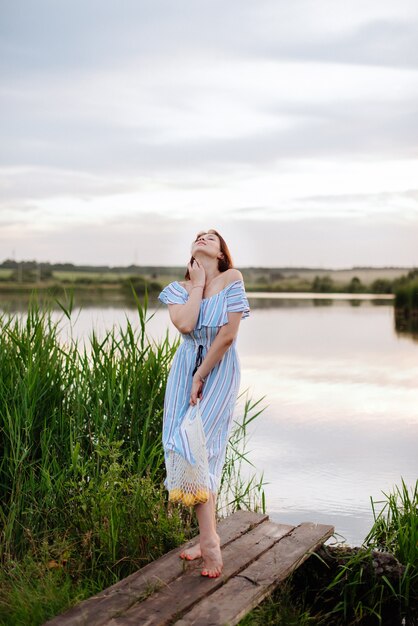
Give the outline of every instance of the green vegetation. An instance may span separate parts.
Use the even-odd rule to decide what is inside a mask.
[[[399,580],[399,586],[396,592],[405,605],[409,607],[414,599],[418,600],[418,480],[411,495],[403,479],[401,488],[396,486],[394,492],[388,494],[384,493],[386,500],[383,507],[377,516],[372,498],[371,500],[374,519],[374,525],[365,539],[365,545],[382,550],[390,551],[406,568]]]
[[[416,269],[411,271],[404,277],[397,282],[394,289],[395,297],[395,307],[406,310],[418,310],[418,269]]]
[[[398,333],[402,333],[410,335],[414,337],[418,337],[418,269],[410,272],[399,281],[394,289],[395,298],[394,302],[395,326]]]
[[[386,502],[377,516],[371,499],[374,518],[374,523],[361,547],[355,547],[324,545],[297,570],[265,601],[239,622],[241,626],[271,625],[292,626],[314,624],[320,626],[353,626],[417,624],[418,617],[418,480],[410,493],[402,478],[402,488],[396,487],[393,494],[385,494]]]
[[[167,335],[160,343],[150,342],[146,333],[148,298],[146,293],[143,303],[137,298],[138,328],[133,328],[128,319],[125,328],[113,329],[100,341],[93,331],[89,346],[82,349],[72,340],[65,344],[58,337],[59,322],[52,323],[50,309],[41,310],[35,297],[31,300],[26,321],[4,314],[0,318],[0,561],[0,623],[7,625],[37,625],[130,574],[196,534],[198,525],[192,510],[169,502],[163,483],[165,471],[161,437],[164,394],[170,365],[180,340],[170,343]],[[245,452],[242,448],[254,407],[247,400],[243,418],[233,429],[222,481],[222,500],[228,513],[242,507],[255,510],[264,503],[262,481],[249,480],[249,485],[234,485],[234,463],[245,461]],[[73,302],[72,295],[67,303],[56,300],[70,322]]]
[[[156,296],[166,284],[174,280],[184,280],[185,267],[155,267],[149,266],[107,267],[103,266],[93,267],[62,264],[38,263],[34,261],[18,262],[6,259],[0,266],[0,289],[4,292],[27,291],[34,287],[40,290],[54,290],[55,294],[62,293],[64,285],[73,285],[79,291],[118,291],[121,296],[131,296],[132,286],[137,295],[143,296],[146,288],[150,295]],[[333,293],[360,293],[392,294],[410,280],[409,276],[418,274],[418,269],[413,269],[406,274],[402,269],[390,268],[365,268],[357,267],[345,270],[325,270],[301,268],[272,268],[246,267],[241,269],[245,281],[247,292],[261,291],[275,293],[296,292]]]
[[[133,288],[137,295],[143,295],[149,291],[158,294],[163,288],[165,286],[156,281],[148,280],[142,276],[125,277],[121,283],[121,287],[125,294],[129,294]]]
[[[0,620],[3,625],[37,625],[126,576],[195,535],[198,530],[193,510],[168,502],[163,483],[165,472],[161,438],[164,392],[169,369],[180,340],[170,343],[167,336],[159,343],[149,341],[145,326],[155,313],[148,317],[148,292],[141,303],[132,286],[132,295],[138,306],[138,329],[127,320],[126,328],[113,329],[100,341],[93,331],[89,346],[82,349],[72,340],[64,344],[58,339],[59,322],[53,324],[50,310],[41,310],[36,299],[31,300],[26,321],[4,314],[0,316]],[[372,499],[374,523],[361,548],[325,545],[307,560],[273,595],[242,620],[241,624],[317,624],[323,626],[384,624],[401,624],[401,618],[418,619],[418,483],[410,495],[403,479],[401,488],[386,496],[387,502],[377,516]],[[250,463],[245,452],[248,425],[261,413],[258,402],[246,400],[241,421],[235,423],[229,442],[221,484],[218,512],[226,515],[239,508],[266,511],[262,477],[243,480],[242,463]],[[72,294],[67,302],[56,301],[70,323],[73,306]]]

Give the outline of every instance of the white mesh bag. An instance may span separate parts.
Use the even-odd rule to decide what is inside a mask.
[[[167,485],[170,501],[181,502],[187,506],[191,506],[200,502],[206,502],[209,498],[209,474],[205,435],[200,410],[200,397],[195,405],[191,405],[187,411],[180,426],[181,435],[186,447],[186,455],[184,456],[172,450],[168,451],[166,463],[167,477]]]

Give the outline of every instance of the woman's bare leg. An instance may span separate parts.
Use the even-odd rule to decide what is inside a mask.
[[[223,566],[220,548],[220,539],[216,529],[216,494],[210,492],[209,500],[205,503],[200,503],[196,505],[196,514],[198,518],[200,533],[200,542],[191,548],[185,550],[179,555],[183,558],[190,560],[203,557],[205,566],[202,571],[202,574],[211,577],[219,576]]]
[[[201,505],[197,505],[196,509],[196,513],[198,517],[200,529],[200,546],[204,564],[201,574],[210,577],[218,577],[221,573],[223,566],[222,557],[220,547],[220,538],[216,531],[216,519],[215,515],[216,505],[216,494],[211,494],[207,503]],[[206,509],[202,508],[206,506]]]
[[[179,556],[187,560],[193,560],[202,556],[201,551],[200,541],[190,548],[187,548],[181,552]],[[213,517],[213,525],[216,533],[216,494],[210,491],[209,493],[210,495]]]

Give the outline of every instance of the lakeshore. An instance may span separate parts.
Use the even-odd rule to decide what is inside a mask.
[[[80,309],[61,301],[62,310],[44,314],[37,310],[12,318],[1,314],[0,350],[9,357],[0,361],[2,386],[0,409],[5,446],[1,475],[4,529],[1,546],[0,609],[7,625],[35,626],[159,558],[196,534],[196,521],[186,508],[168,504],[162,484],[164,473],[160,441],[163,394],[168,368],[179,343],[167,333],[167,310],[141,309],[128,311],[120,306],[119,333],[110,321],[115,307],[103,308],[109,322],[102,327],[91,317],[98,309]],[[348,485],[365,488],[364,496],[348,493],[350,516],[356,500],[368,505],[366,494],[376,497],[387,482],[389,466],[398,485],[400,466],[393,456],[399,445],[400,407],[407,418],[402,457],[405,462],[411,452],[412,476],[417,476],[411,429],[415,424],[406,399],[409,376],[413,377],[412,395],[416,379],[406,357],[407,350],[417,362],[412,341],[394,343],[388,331],[393,312],[391,304],[365,301],[358,308],[349,301],[318,308],[306,300],[303,307],[258,309],[251,296],[252,324],[241,324],[239,341],[243,374],[242,385],[252,392],[238,408],[236,426],[228,448],[220,501],[230,504],[217,512],[225,516],[236,510],[275,510],[281,525],[292,517],[299,525],[307,513],[314,524],[321,523],[320,503],[334,527],[336,539],[341,542],[344,521],[331,506],[347,495]],[[314,589],[318,575],[311,560],[300,573],[303,583],[283,598],[284,588],[270,601],[259,606],[261,624],[267,624],[266,612],[277,625],[280,613],[287,624],[301,624],[301,615],[311,614],[310,623],[321,623],[318,612],[326,616],[327,624],[337,624],[342,610],[358,622],[358,610],[363,614],[406,615],[415,609],[412,582],[416,577],[416,510],[417,486],[414,493],[403,492],[403,504],[393,497],[390,518],[366,524],[372,546],[390,548],[408,570],[408,577],[390,579],[401,595],[392,594],[382,577],[375,577],[375,557],[367,550],[351,550],[332,558],[332,574],[326,565],[314,597],[298,608],[302,590]],[[376,371],[369,370],[360,350],[368,336],[374,337],[370,357],[375,367],[396,362],[396,372],[383,379],[401,387],[396,425],[382,419],[382,395],[388,387],[381,381],[378,394],[370,394],[374,386],[362,389],[368,406],[376,411],[377,429],[364,411],[354,412],[360,397],[352,392],[364,387],[365,373],[376,384]],[[84,348],[66,338],[74,338],[86,312],[89,341]],[[267,437],[257,445],[253,427],[265,423]],[[324,396],[320,414],[312,410],[313,390]],[[322,372],[328,385],[318,377],[318,368],[328,351],[327,370]],[[354,473],[335,472],[335,464],[345,460]],[[347,374],[347,364],[358,367],[362,385],[352,385],[356,367]],[[279,420],[264,403],[265,398],[280,407]],[[67,320],[64,335],[56,334],[54,323]],[[267,377],[278,355],[283,361],[272,378]],[[369,427],[373,445],[368,446],[360,427]],[[344,346],[344,367],[332,358]],[[308,507],[297,511],[290,501],[293,496]],[[382,443],[387,436],[389,458],[382,457]],[[368,575],[367,598],[362,592],[364,572]],[[373,449],[379,452],[368,469],[359,461],[370,463]],[[246,617],[246,623],[256,623],[255,610]],[[386,474],[380,472],[375,459],[382,460]],[[394,348],[403,352],[402,359],[392,357]],[[346,410],[346,423],[334,420]],[[350,585],[344,584],[340,574],[349,575]],[[272,442],[270,470],[267,451]],[[260,355],[260,344],[271,352]],[[312,358],[309,366],[301,351]],[[255,442],[259,459],[252,456]],[[252,344],[256,354],[245,352]],[[387,416],[394,416],[389,402]],[[358,534],[365,540],[365,527]],[[258,474],[264,463],[264,477]],[[274,324],[271,315],[280,315]],[[325,324],[322,335],[318,323]]]

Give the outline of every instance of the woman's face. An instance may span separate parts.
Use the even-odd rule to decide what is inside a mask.
[[[220,250],[220,239],[216,234],[212,233],[203,233],[197,236],[195,241],[192,245],[192,257],[201,250],[204,250],[204,254],[214,255],[215,257],[219,254]]]

